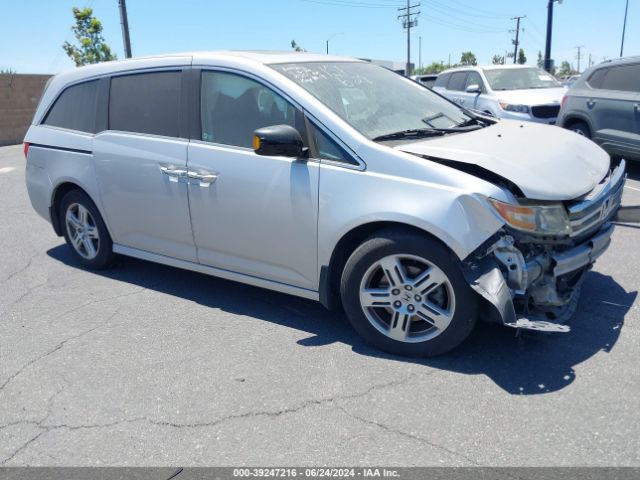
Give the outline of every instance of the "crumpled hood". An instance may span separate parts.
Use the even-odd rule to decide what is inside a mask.
[[[586,194],[600,182],[609,170],[610,162],[608,154],[593,142],[573,132],[558,127],[517,121],[503,120],[491,126],[475,131],[398,145],[393,148],[407,153],[476,165],[507,179],[519,187],[527,198],[540,200],[571,200]]]
[[[500,101],[504,101],[511,104],[516,104],[532,106],[546,104],[560,104],[562,98],[566,93],[566,89],[560,87],[558,88],[530,89],[526,90],[494,91],[494,93]]]

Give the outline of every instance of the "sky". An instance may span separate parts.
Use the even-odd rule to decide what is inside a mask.
[[[325,52],[328,39],[330,54],[406,62],[406,33],[397,17],[397,8],[407,3],[401,0],[127,0],[127,5],[133,56],[200,50],[290,50],[292,39],[309,52]],[[512,41],[516,15],[522,16],[520,41],[530,64],[536,64],[538,51],[544,52],[547,8],[547,0],[415,0],[411,4],[420,3],[417,28],[412,29],[412,62],[418,66],[436,62],[459,62],[461,52],[471,50],[480,63],[490,63],[493,55],[513,50]],[[105,40],[120,58],[124,58],[121,27],[117,0],[0,0],[0,69],[10,69],[19,73],[56,73],[75,67],[60,46],[66,41],[74,42],[72,31],[72,6],[93,8],[95,16],[103,23]],[[552,54],[557,66],[565,59],[577,67],[577,46],[583,46],[581,68],[586,67],[590,55],[594,63],[619,56],[625,5],[626,0],[565,0],[560,4],[555,3]],[[640,54],[640,0],[629,0],[624,56]]]

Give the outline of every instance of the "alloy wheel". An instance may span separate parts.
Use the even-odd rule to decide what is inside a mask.
[[[375,262],[365,273],[361,282],[359,295],[362,309],[369,322],[380,332],[388,337],[398,341],[412,343],[422,342],[433,339],[445,331],[453,319],[455,311],[455,296],[451,282],[444,272],[434,264],[417,255],[388,255]]]
[[[100,246],[100,241],[99,232],[93,217],[86,207],[78,203],[73,203],[69,205],[65,214],[65,220],[68,236],[75,251],[82,257],[88,260],[93,260],[98,254]]]

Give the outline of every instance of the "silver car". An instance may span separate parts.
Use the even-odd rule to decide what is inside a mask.
[[[329,308],[343,307],[353,327],[370,343],[389,352],[413,356],[438,355],[451,349],[467,338],[478,318],[516,328],[567,331],[566,320],[573,314],[585,273],[608,246],[613,228],[609,223],[619,206],[624,179],[624,162],[612,168],[608,155],[594,143],[560,128],[485,118],[461,108],[412,81],[380,67],[356,60],[304,53],[237,53],[221,52],[143,58],[88,66],[55,76],[44,93],[25,139],[27,188],[34,208],[68,244],[81,264],[92,269],[107,268],[119,253],[317,300]]]
[[[566,93],[562,101],[562,107],[557,124],[592,139],[612,155],[621,156],[630,159],[640,160],[640,56],[623,59],[609,60],[587,70]]]
[[[445,71],[439,75],[433,87],[434,90],[464,107],[499,118],[550,124],[555,124],[565,90],[557,80],[542,69],[523,65],[490,65],[461,67]]]

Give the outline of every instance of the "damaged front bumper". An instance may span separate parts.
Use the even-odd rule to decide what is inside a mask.
[[[485,256],[481,261],[467,266],[465,274],[470,285],[485,301],[485,307],[481,312],[481,317],[486,320],[500,323],[510,327],[557,332],[569,332],[569,327],[565,323],[575,312],[581,284],[585,274],[599,256],[605,252],[610,243],[614,225],[606,224],[598,233],[585,242],[570,249],[561,252],[542,254],[527,262],[521,252],[520,259],[514,258],[518,251],[509,238],[502,238],[492,255]]]
[[[623,212],[624,221],[639,221],[638,208],[619,210],[625,178],[623,163],[593,192],[579,201],[567,206],[574,232],[571,236],[563,238],[536,238],[532,236],[525,237],[505,227],[495,238],[468,258],[464,265],[466,279],[470,285],[482,298],[480,316],[482,320],[500,323],[510,327],[553,332],[569,332],[569,328],[565,323],[575,313],[582,281],[596,259],[604,253],[610,244],[614,227],[611,221],[617,220],[618,211]]]

